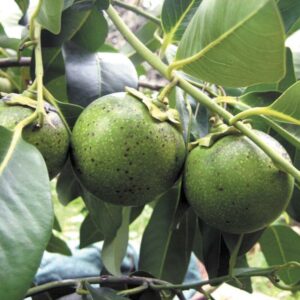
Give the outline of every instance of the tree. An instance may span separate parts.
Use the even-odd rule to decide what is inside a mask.
[[[66,286],[91,299],[171,299],[176,295],[183,300],[182,290],[196,288],[208,298],[213,298],[201,287],[225,282],[251,291],[250,277],[265,276],[277,287],[295,292],[299,290],[300,266],[300,237],[291,227],[300,221],[298,197],[300,176],[299,165],[299,67],[295,62],[299,54],[285,47],[285,38],[299,29],[299,3],[295,1],[254,0],[247,2],[240,0],[164,0],[159,19],[138,7],[121,1],[98,0],[68,1],[40,0],[23,32],[23,39],[8,38],[1,24],[0,86],[2,98],[0,105],[0,239],[1,282],[0,298],[12,300],[48,291],[57,286]],[[211,148],[226,136],[245,136],[249,144],[265,156],[275,175],[288,177],[292,187],[283,201],[289,200],[284,217],[275,222],[246,232],[224,231],[198,216],[183,183],[187,175],[184,167],[172,182],[152,197],[153,213],[144,232],[140,252],[139,267],[140,271],[129,276],[121,276],[120,266],[126,251],[129,224],[141,214],[144,205],[128,206],[111,204],[109,199],[100,199],[95,191],[88,189],[80,168],[62,151],[64,165],[59,173],[56,188],[61,202],[66,205],[78,196],[82,197],[89,212],[81,227],[81,246],[103,240],[102,258],[109,276],[73,280],[29,288],[45,249],[57,248],[60,253],[70,254],[66,244],[51,232],[60,228],[56,224],[51,201],[50,178],[56,175],[48,168],[61,141],[54,132],[31,140],[30,135],[47,128],[59,128],[49,114],[55,112],[67,132],[65,141],[72,137],[72,129],[88,105],[97,98],[126,90],[129,98],[156,124],[165,123],[180,132],[190,152],[196,147]],[[192,251],[205,264],[210,280],[189,284],[182,284]],[[158,95],[148,90],[151,84],[138,87],[137,71],[146,72],[143,66],[144,61],[169,82],[164,86],[155,86],[159,91]],[[144,17],[146,21],[136,34],[131,31],[115,9],[120,6]],[[267,268],[248,268],[245,255],[258,241],[269,265]],[[105,43],[109,28],[109,19],[127,41],[127,45],[117,50]],[[289,153],[282,155],[253,128],[264,131],[278,140]],[[16,1],[26,20],[29,1]],[[49,160],[41,148],[53,135],[55,139],[44,149],[51,154]],[[115,193],[131,194],[134,189],[133,185]],[[105,113],[111,117],[109,108],[116,109],[109,101]],[[101,283],[101,288],[93,288],[90,283]],[[142,185],[146,189],[155,190],[156,186]],[[93,160],[87,170],[91,170],[97,163]],[[144,174],[144,170],[137,169],[135,174]],[[227,173],[218,182],[224,183]],[[161,146],[165,142],[157,136]],[[233,190],[233,199],[239,200]],[[267,179],[261,186],[268,186]],[[259,168],[254,174],[263,172]]]

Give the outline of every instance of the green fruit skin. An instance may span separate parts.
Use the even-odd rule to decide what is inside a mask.
[[[114,204],[126,206],[138,206],[149,202],[164,192],[174,184],[178,177],[184,163],[186,151],[182,134],[168,122],[159,122],[151,117],[145,105],[140,101],[126,93],[115,93],[97,99],[86,108],[78,119],[74,127],[71,142],[71,155],[76,172],[83,185],[93,194],[104,201]]]
[[[66,128],[59,116],[55,111],[50,111],[47,115],[49,119],[54,127],[49,124],[45,117],[43,126],[39,129],[36,125],[36,122],[25,127],[22,134],[24,140],[33,145],[40,151],[46,163],[50,179],[54,178],[59,172],[63,166],[67,158],[69,148],[70,138]],[[6,104],[2,101],[0,101],[0,125],[8,129],[13,130],[18,123],[33,113],[33,109],[22,106],[11,106]]]
[[[230,135],[219,139],[211,148],[198,147],[192,150],[187,159],[184,172],[184,189],[188,201],[200,218],[209,225],[225,232],[237,234],[254,232],[267,226],[277,218],[285,210],[292,195],[294,184],[294,178],[278,169],[267,155],[247,137],[240,135]],[[286,159],[290,160],[289,156],[284,148],[272,137],[260,131],[255,131],[261,138]]]

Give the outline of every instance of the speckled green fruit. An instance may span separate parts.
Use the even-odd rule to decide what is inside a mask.
[[[188,156],[185,166],[184,175],[184,188],[187,199],[201,219],[208,224],[222,231],[237,234],[253,232],[265,227],[277,218],[286,208],[293,192],[294,178],[278,169],[267,155],[249,139],[242,135],[230,135],[219,139],[211,148],[198,147],[192,150]],[[281,155],[288,160],[291,160],[284,148],[272,137],[260,131],[256,131],[259,136]]]
[[[178,177],[183,165],[185,157],[185,144],[181,133],[170,123],[157,121],[151,117],[145,105],[140,101],[126,93],[115,93],[97,99],[86,108],[78,119],[74,127],[72,137],[72,157],[74,166],[80,180],[89,191],[99,198],[110,203],[127,206],[135,206],[142,205],[153,200],[173,185]]]
[[[36,122],[24,128],[22,136],[27,142],[35,146],[41,153],[47,165],[49,176],[51,179],[57,175],[63,166],[66,160],[69,147],[70,138],[67,129],[54,109],[48,113],[48,116],[54,126],[54,127],[49,124],[45,118],[43,127],[39,128],[36,126]],[[13,129],[19,122],[32,114],[33,110],[30,108],[22,106],[11,106],[6,104],[0,100],[0,125],[8,129]]]

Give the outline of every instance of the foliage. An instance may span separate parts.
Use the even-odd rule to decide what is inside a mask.
[[[294,191],[288,207],[278,221],[256,232],[250,231],[234,234],[210,226],[199,217],[183,188],[184,167],[180,165],[182,173],[173,175],[171,184],[145,201],[148,205],[132,206],[113,205],[109,196],[102,200],[87,189],[74,167],[74,155],[68,155],[64,166],[52,183],[62,204],[68,206],[74,199],[82,198],[86,211],[80,227],[80,248],[102,241],[103,276],[71,280],[57,283],[62,294],[77,293],[81,299],[172,299],[175,295],[184,300],[182,290],[196,288],[208,298],[214,299],[201,288],[207,284],[217,286],[224,282],[252,292],[251,277],[266,277],[276,287],[294,292],[300,290],[300,238],[297,225],[300,219],[299,191],[300,187],[299,155],[300,143],[300,125],[299,51],[285,47],[285,38],[300,29],[299,4],[297,0],[254,0],[246,2],[242,0],[189,0],[163,1],[159,18],[140,8],[118,0],[40,0],[28,19],[29,0],[14,0],[20,10],[22,36],[8,37],[4,24],[0,24],[0,116],[4,115],[3,106],[26,107],[30,113],[15,122],[11,128],[0,127],[0,275],[1,282],[0,299],[17,300],[23,297],[46,292],[47,299],[56,299],[51,284],[30,288],[45,250],[66,255],[72,254],[61,233],[61,228],[52,209],[50,181],[46,164],[37,147],[25,141],[25,130],[40,130],[46,123],[55,126],[48,117],[49,108],[57,113],[60,122],[71,139],[73,128],[85,107],[98,98],[109,94],[126,91],[137,101],[152,122],[158,124],[168,122],[168,126],[183,136],[187,152],[197,147],[211,147],[225,136],[242,133],[271,158],[277,175],[286,172],[295,179]],[[152,209],[148,224],[144,224],[137,271],[129,276],[122,276],[121,265],[127,249],[130,226],[150,205]],[[203,264],[209,276],[209,280],[182,284],[193,252]],[[140,160],[138,172],[151,174],[149,181],[158,175],[153,166],[162,167],[161,159],[163,150],[157,151],[158,146],[150,143],[151,158]],[[148,69],[147,63],[170,82],[165,86],[139,85],[138,72]],[[145,20],[135,35],[126,25],[116,10],[118,6],[143,16]],[[258,242],[268,266],[248,267],[246,254]],[[278,140],[286,149],[292,161],[281,155],[253,129],[260,129]],[[106,169],[114,165],[113,154],[118,146],[109,134],[123,136],[110,125],[111,131],[107,136]],[[122,47],[114,48],[108,37],[112,29],[111,21],[128,42]],[[168,143],[179,148],[175,141],[160,138],[160,144]],[[240,186],[229,193],[238,199]],[[223,174],[223,182],[233,180],[231,174]],[[256,194],[267,183],[260,179]],[[256,169],[252,175],[261,178],[262,170]],[[110,111],[104,111],[102,121],[111,116]],[[105,175],[99,183],[100,191],[106,179]],[[121,180],[115,175],[114,184],[119,185]],[[59,145],[52,143],[55,149],[49,148],[54,154]],[[82,140],[88,141],[84,128]],[[241,170],[240,179],[246,170]]]

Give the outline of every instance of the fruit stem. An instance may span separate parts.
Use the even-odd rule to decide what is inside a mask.
[[[42,57],[41,38],[41,26],[39,23],[35,22],[35,28],[34,32],[36,41],[36,46],[34,50],[35,54],[35,73],[36,77],[37,93],[37,106],[36,110],[38,114],[38,122],[39,126],[43,126],[43,121],[45,113],[43,95],[43,78],[44,74]]]
[[[114,8],[110,5],[106,12],[119,31],[135,50],[139,54],[154,68],[162,74],[165,77],[170,80],[174,77],[168,71],[168,66],[165,64],[140,41],[127,26]],[[294,176],[296,180],[300,182],[300,171],[296,168],[259,137],[257,135],[254,131],[246,126],[242,122],[238,121],[233,125],[262,149],[280,168],[282,170]],[[233,115],[214,101],[202,91],[195,87],[177,73],[175,71],[178,81],[178,86],[180,87],[196,99],[201,104],[205,106],[212,111],[220,115],[225,120],[229,122]]]
[[[158,96],[158,100],[163,103],[166,104],[168,104],[168,100],[167,97],[175,86],[177,85],[178,81],[177,77],[175,76],[163,89]]]
[[[242,283],[235,277],[233,273],[235,265],[236,265],[237,260],[239,252],[244,236],[244,234],[240,234],[236,244],[234,247],[232,252],[231,253],[229,263],[229,274],[237,284],[242,286]]]
[[[57,103],[57,101],[53,95],[44,87],[43,88],[43,93],[45,97],[46,100],[50,102],[49,103],[53,105],[57,111],[57,112],[64,124],[70,136],[71,136],[72,133],[70,128],[66,120]]]

